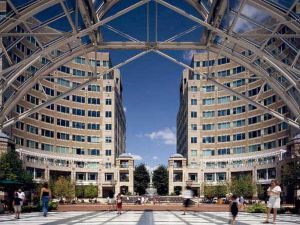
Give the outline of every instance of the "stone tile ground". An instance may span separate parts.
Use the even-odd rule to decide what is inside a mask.
[[[57,225],[78,225],[76,224],[85,225],[201,225],[199,224],[208,225],[219,225],[228,223],[229,216],[229,212],[190,212],[183,216],[181,211],[126,211],[120,215],[115,212],[106,211],[98,212],[83,212],[78,211],[74,212],[51,212],[47,218],[43,217],[41,213],[27,213],[22,215],[20,220],[16,220],[13,215],[0,215],[0,225]],[[238,225],[255,225],[262,224],[265,215],[261,214],[250,214],[242,212],[238,217]],[[278,218],[277,224],[288,225],[300,225],[300,215],[279,215]]]

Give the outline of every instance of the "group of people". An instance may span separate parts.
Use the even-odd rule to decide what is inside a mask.
[[[15,213],[15,217],[16,219],[20,219],[21,209],[26,199],[25,194],[20,188],[17,192],[15,192],[13,200],[13,205]],[[43,216],[46,217],[48,212],[48,207],[49,201],[51,197],[51,191],[48,186],[48,183],[44,183],[42,189],[41,187],[40,195],[41,205],[42,203]]]
[[[267,215],[266,220],[262,223],[271,223],[269,222],[271,210],[273,209],[273,224],[276,224],[277,209],[280,208],[280,197],[281,189],[277,181],[272,179],[270,187],[267,189],[267,193],[269,197],[269,199],[267,205]],[[237,195],[233,194],[230,197],[229,210],[231,214],[231,218],[229,222],[229,224],[236,224],[236,220],[240,209],[244,209],[245,205],[245,201],[243,197],[242,196],[238,197]],[[182,194],[183,200],[184,209],[183,216],[184,214],[185,216],[187,207],[191,204],[191,200],[193,197],[193,192],[190,186],[187,186],[185,190]]]

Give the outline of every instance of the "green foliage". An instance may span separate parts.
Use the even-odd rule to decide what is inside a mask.
[[[160,195],[167,195],[168,193],[168,172],[166,167],[162,165],[160,165],[157,169],[153,171],[153,184],[156,189],[157,189],[157,193]]]
[[[26,188],[26,187],[30,187],[33,185],[32,176],[24,169],[22,160],[20,160],[19,155],[14,149],[8,151],[0,156],[0,180],[3,181],[9,181],[16,182],[16,185],[8,184],[2,184],[2,185],[5,189],[10,188],[16,189],[22,185]]]
[[[265,213],[267,209],[266,205],[258,203],[251,205],[246,208],[247,212],[250,213]]]
[[[85,197],[90,199],[95,198],[98,196],[98,190],[97,186],[95,186],[91,184],[87,186],[85,186],[84,191],[84,195]]]
[[[265,192],[263,186],[261,184],[257,184],[256,189],[258,197],[260,200],[264,200],[266,196],[265,197]]]
[[[300,162],[298,161],[297,161],[287,164],[283,167],[281,181],[284,186],[289,187],[295,188],[298,186],[300,186],[300,178],[299,180],[300,174]]]
[[[22,206],[22,212],[38,212],[42,210],[42,207],[40,203],[35,205],[30,205]],[[57,210],[58,206],[58,203],[56,202],[49,202],[48,211]]]
[[[216,197],[218,198],[225,197],[228,191],[228,189],[227,185],[220,184],[218,185],[213,186],[211,185],[205,185],[204,188],[204,195],[205,197],[210,199]]]
[[[252,198],[256,190],[256,185],[257,184],[253,183],[252,178],[251,176],[243,176],[236,178],[232,179],[230,186],[230,191],[234,194],[238,196],[242,196],[246,198]]]
[[[74,199],[75,191],[75,187],[74,183],[69,180],[71,179],[66,179],[66,178],[62,176],[58,178],[58,179],[54,184],[54,195],[59,198],[66,198],[67,201],[70,201],[73,197]]]
[[[148,186],[150,181],[150,177],[148,172],[145,166],[145,164],[141,164],[137,166],[136,167],[134,173],[134,191],[141,195],[145,194],[146,190],[146,189]]]
[[[84,186],[83,186],[79,185],[81,186],[76,186],[75,189],[75,196],[78,198],[84,198],[85,197],[84,194],[84,188],[85,190]]]

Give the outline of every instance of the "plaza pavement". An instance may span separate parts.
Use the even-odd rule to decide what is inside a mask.
[[[16,220],[13,215],[0,215],[0,225],[56,225],[78,225],[76,224],[85,225],[201,225],[199,224],[208,225],[220,225],[228,223],[229,213],[227,212],[189,212],[183,216],[181,211],[126,211],[119,215],[115,212],[107,211],[85,212],[76,211],[72,212],[50,212],[48,217],[43,217],[41,213],[23,213],[20,220]],[[265,214],[252,214],[241,212],[238,217],[238,225],[256,225],[261,224],[265,217]],[[300,215],[278,215],[277,225],[300,225]]]

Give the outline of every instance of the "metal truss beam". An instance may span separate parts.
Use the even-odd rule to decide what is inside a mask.
[[[39,105],[35,106],[32,108],[14,117],[9,119],[6,121],[4,121],[5,117],[2,113],[1,116],[1,121],[3,121],[1,129],[5,128],[14,124],[18,121],[22,120],[34,113],[39,111],[39,110],[52,104],[59,100],[64,98],[75,92],[80,90],[90,84],[101,78],[103,75],[108,73],[125,65],[137,59],[151,51],[152,50],[147,50],[149,51],[144,51],[136,55],[105,71],[96,76],[88,77],[87,80],[77,86],[72,88],[58,96],[52,98]]]
[[[275,18],[283,24],[284,24],[290,28],[291,29],[298,33],[300,32],[300,26],[299,21],[292,20],[289,16],[289,15],[278,9],[272,6],[266,2],[262,0],[259,1],[255,0],[247,0],[247,2],[251,3],[251,5],[255,7],[260,8],[266,11]],[[296,0],[291,8],[293,8],[294,7],[297,0]]]
[[[300,74],[300,70],[299,70],[281,62],[281,61],[276,59],[268,54],[263,52],[262,50],[247,42],[230,35],[226,33],[222,30],[211,25],[204,21],[203,21],[196,17],[173,5],[168,3],[163,0],[154,0],[159,3],[183,16],[192,20],[193,21],[198,23],[202,25],[213,32],[227,40],[243,48],[243,49],[247,49],[252,51],[256,53],[258,57],[259,57],[263,60],[267,60],[273,64],[281,67],[281,70],[279,71],[285,78],[289,80],[294,87],[300,92],[300,86],[298,82],[291,74],[288,70],[292,71],[297,74]]]
[[[199,73],[199,71],[195,69],[190,67],[183,63],[178,61],[170,56],[158,50],[153,51],[179,65],[183,66],[193,72],[199,74],[203,77],[207,79],[207,81],[215,85],[231,94],[240,98],[252,104],[258,108],[266,112],[267,112],[277,118],[287,123],[291,126],[296,128],[300,130],[300,124],[289,118],[281,114],[274,110],[267,107],[236,91],[220,83],[214,79],[205,74],[201,73]]]
[[[70,37],[66,38],[61,38],[52,43],[46,48],[40,51],[38,51],[33,54],[29,57],[14,65],[6,69],[2,70],[2,72],[0,72],[0,76],[2,76],[6,73],[13,70],[18,68],[19,67],[21,68],[34,59],[34,58],[51,53],[51,51],[53,51],[59,49],[60,47],[65,45],[69,43],[76,42],[81,38],[85,36],[90,32],[97,29],[101,26],[123,15],[136,8],[141,6],[150,1],[151,0],[142,0],[137,3],[130,6],[120,11],[113,15],[102,20],[79,32],[75,34],[70,34]]]
[[[240,56],[242,55],[237,55],[228,50],[224,49],[222,52],[222,55],[229,58],[239,64],[243,66],[253,73],[263,78],[268,84],[288,106],[292,113],[292,114],[296,116],[300,114],[299,104],[298,106],[297,102],[293,101],[292,100],[291,96],[288,95],[287,91],[282,88],[282,87],[275,78],[271,77],[267,72],[260,68],[250,63],[248,58],[244,57]],[[212,51],[213,52],[218,53],[220,48],[216,46],[210,46],[209,48],[208,46],[208,51]]]

